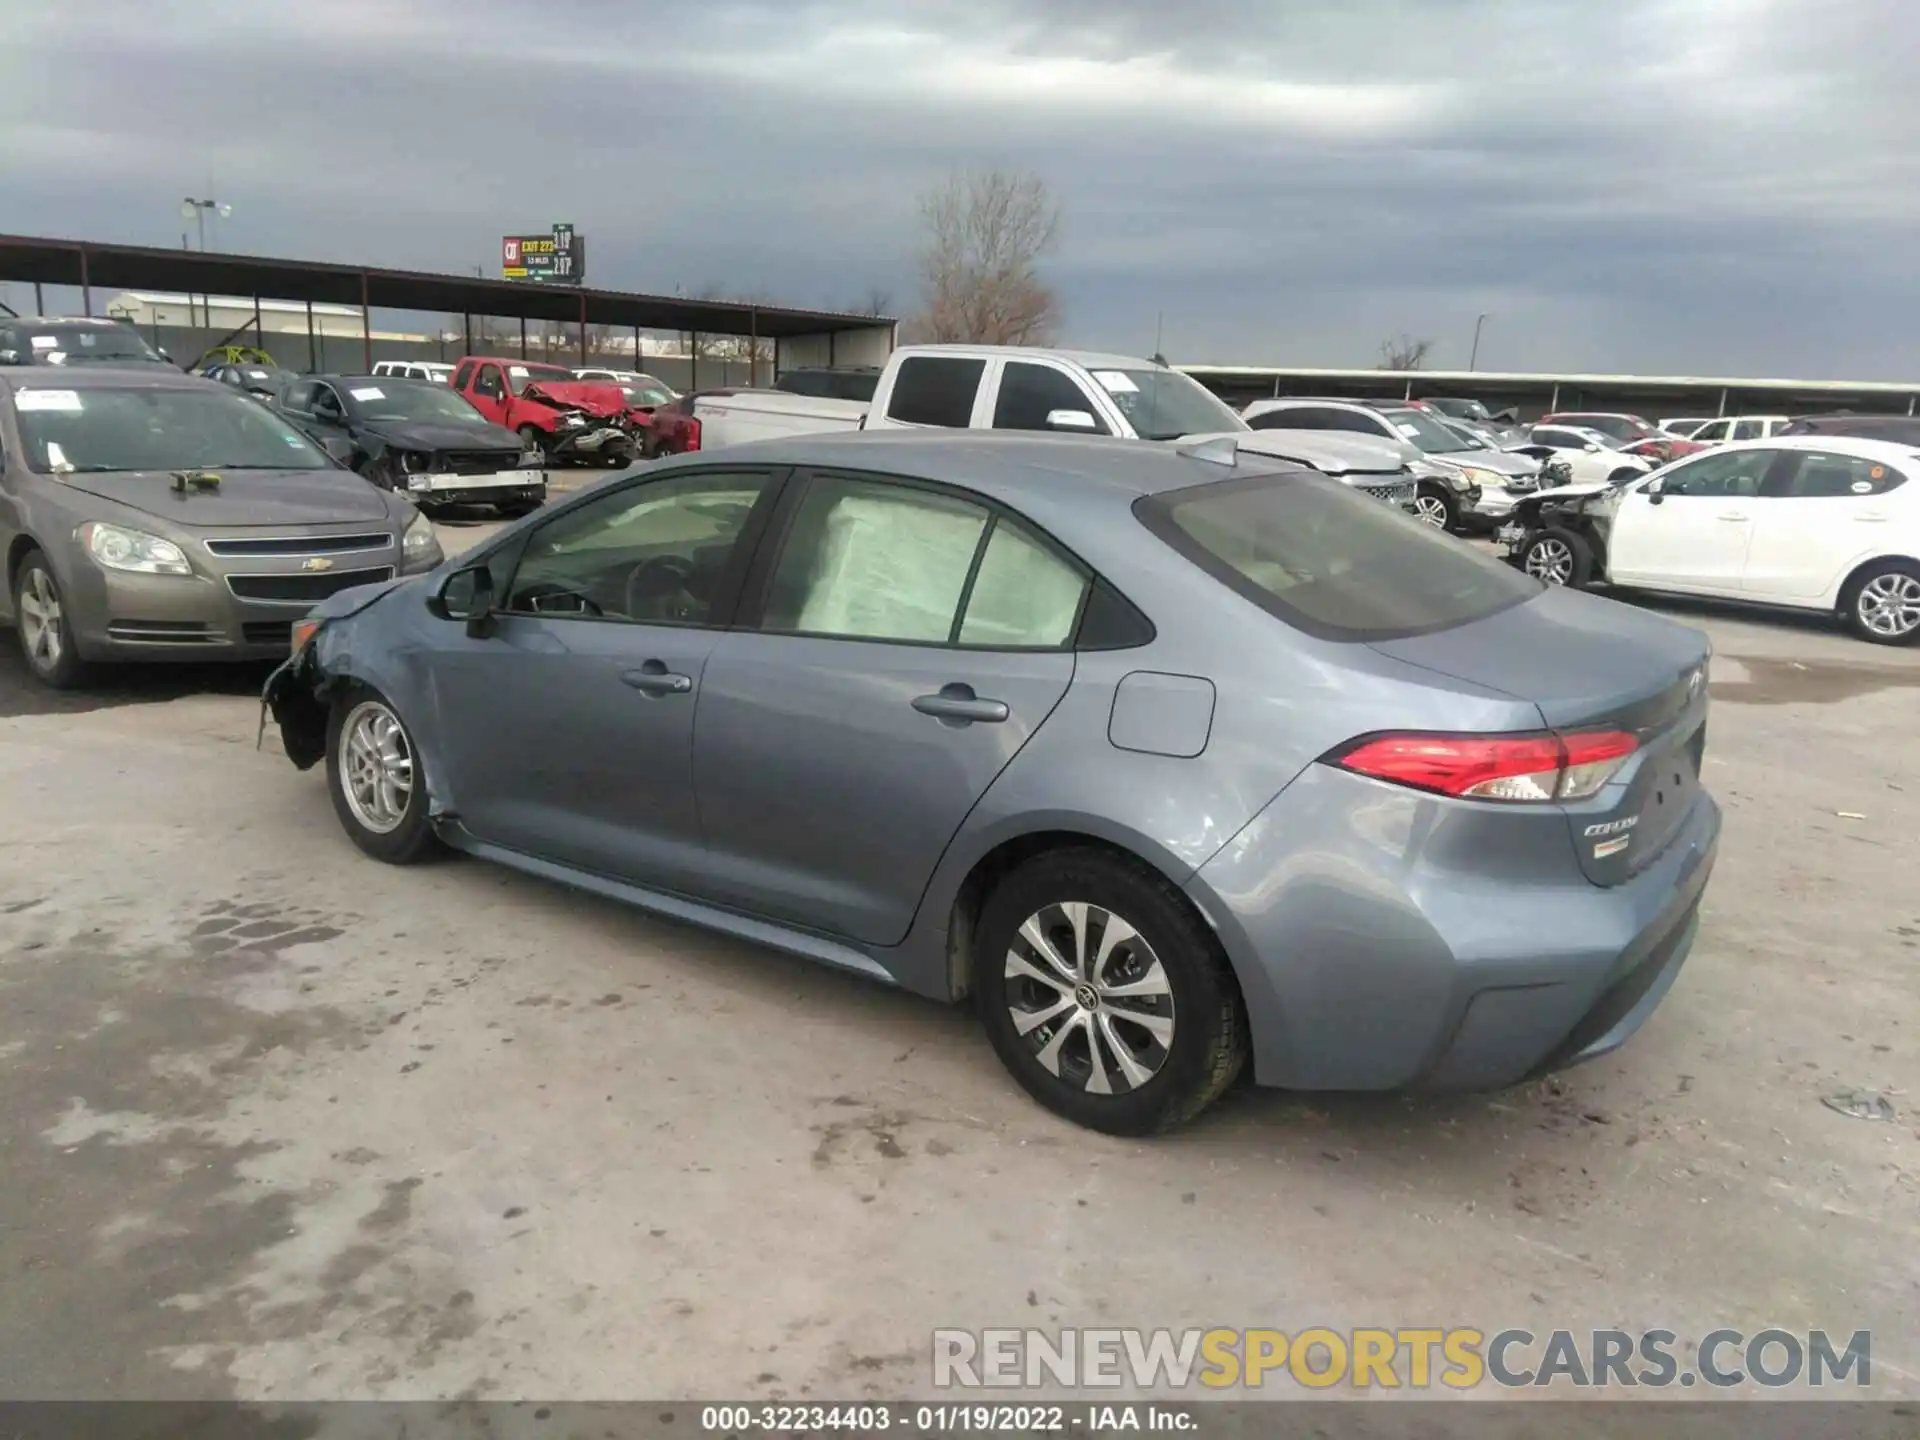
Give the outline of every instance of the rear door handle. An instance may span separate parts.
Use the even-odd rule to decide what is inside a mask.
[[[911,702],[913,708],[920,713],[939,719],[944,723],[1000,723],[1009,719],[1010,709],[1004,702],[978,697],[969,685],[957,683],[944,686],[938,693],[916,697]]]
[[[1744,512],[1721,512],[1718,517],[1722,521],[1738,523],[1746,523],[1750,517]]]
[[[668,670],[663,661],[649,660],[637,669],[623,672],[620,677],[622,683],[645,694],[657,696],[688,693],[692,688],[693,683],[690,676]]]

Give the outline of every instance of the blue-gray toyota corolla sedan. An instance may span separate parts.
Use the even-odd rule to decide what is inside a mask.
[[[1610,1051],[1658,1006],[1688,954],[1716,848],[1720,812],[1700,785],[1709,647],[1700,633],[1620,604],[1539,583],[1338,483],[1235,451],[1230,438],[1169,447],[1112,439],[921,432],[796,438],[677,458],[611,478],[423,576],[340,593],[295,628],[295,651],[266,694],[293,762],[324,767],[339,820],[364,852],[401,863],[447,846],[947,1000],[972,997],[999,1057],[1033,1097],[1081,1124],[1116,1133],[1154,1132],[1193,1117],[1250,1065],[1258,1083],[1305,1089],[1494,1088]]]

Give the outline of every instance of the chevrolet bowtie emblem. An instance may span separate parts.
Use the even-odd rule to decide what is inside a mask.
[[[333,564],[331,559],[321,556],[314,556],[303,561],[301,568],[306,571],[318,572],[331,569]]]

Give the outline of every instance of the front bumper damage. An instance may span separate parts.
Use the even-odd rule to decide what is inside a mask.
[[[638,453],[639,441],[631,431],[616,420],[583,416],[579,425],[564,425],[545,437],[546,453],[551,459],[603,463],[613,457],[630,462]]]

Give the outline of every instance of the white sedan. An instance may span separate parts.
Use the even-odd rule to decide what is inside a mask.
[[[1617,483],[1645,474],[1655,468],[1648,460],[1622,451],[1612,438],[1601,432],[1583,427],[1556,425],[1537,425],[1531,428],[1526,445],[1518,448],[1567,462],[1573,484],[1591,487]]]
[[[1544,582],[1580,587],[1600,583],[1836,613],[1864,639],[1882,644],[1904,644],[1920,636],[1920,451],[1890,442],[1830,436],[1799,436],[1731,443],[1600,490],[1558,489],[1522,499],[1497,536],[1514,562]]]

